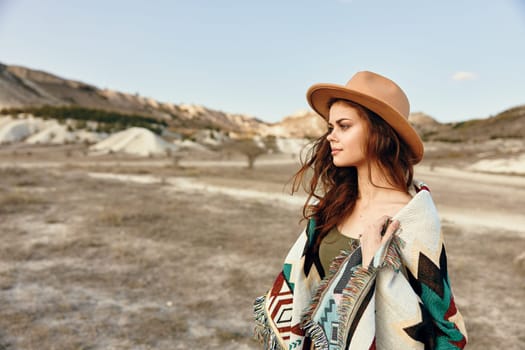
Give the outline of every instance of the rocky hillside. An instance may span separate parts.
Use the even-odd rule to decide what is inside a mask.
[[[162,102],[135,94],[129,94],[107,89],[103,89],[78,81],[65,79],[49,73],[18,66],[0,64],[0,109],[13,108],[27,108],[47,105],[54,106],[72,106],[130,114],[156,118],[167,124],[169,129],[191,135],[202,129],[216,130],[225,133],[245,134],[266,136],[271,135],[288,138],[317,138],[326,130],[325,122],[312,111],[301,111],[285,117],[280,122],[271,124],[243,114],[231,114],[197,105],[177,104]],[[490,118],[454,123],[441,124],[431,117],[420,112],[411,114],[409,120],[425,141],[436,141],[455,142],[487,140],[498,138],[525,138],[525,105],[512,108]]]
[[[269,125],[263,132],[267,134],[274,135],[279,137],[294,138],[316,138],[322,135],[326,130],[326,122],[313,111],[303,110],[291,115],[284,117],[283,120],[277,123]]]
[[[0,109],[34,107],[46,105],[59,106],[76,106],[94,109],[108,110],[122,113],[143,115],[164,120],[172,127],[194,130],[206,128],[243,133],[257,131],[261,128],[265,127],[265,123],[249,116],[225,113],[200,106],[190,105],[178,105],[171,103],[165,103],[141,96],[103,89],[77,81],[65,79],[48,73],[17,66],[9,66],[0,63]]]
[[[521,105],[503,111],[494,116],[483,119],[475,119],[459,122],[440,124],[427,124],[423,127],[420,126],[419,131],[425,141],[440,141],[456,143],[463,142],[479,142],[497,139],[512,139],[523,140],[525,137],[525,105]]]

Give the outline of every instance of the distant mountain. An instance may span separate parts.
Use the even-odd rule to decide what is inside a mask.
[[[317,138],[324,134],[326,130],[326,122],[319,116],[314,111],[302,110],[288,116],[284,117],[282,121],[270,125],[262,132],[277,136],[289,138]]]
[[[418,128],[422,128],[422,129],[439,127],[442,124],[430,116],[424,113],[420,112],[414,112],[409,115],[408,121],[415,127]]]
[[[226,133],[258,135],[264,136],[269,135],[288,138],[315,138],[321,136],[326,130],[325,121],[312,111],[301,111],[285,117],[278,123],[267,123],[247,115],[227,113],[197,105],[177,104],[162,102],[135,94],[129,94],[107,89],[103,89],[78,81],[65,79],[49,73],[18,66],[0,64],[0,109],[37,107],[45,105],[58,106],[75,106],[152,117],[166,122],[169,128],[173,131],[190,135],[204,129],[219,131]],[[456,142],[484,140],[496,138],[525,138],[525,104],[507,110],[491,118],[444,124],[421,112],[410,114],[409,121],[425,141],[441,141]]]
[[[459,142],[479,142],[494,139],[517,139],[521,140],[525,139],[525,105],[521,105],[503,111],[494,116],[483,119],[474,119],[465,121],[442,124],[433,128],[426,128],[422,131],[422,135],[425,140],[430,141]]]
[[[161,102],[135,94],[129,94],[107,89],[103,89],[77,81],[64,79],[49,73],[18,66],[9,66],[0,63],[0,109],[34,107],[46,105],[59,106],[76,106],[113,111],[122,113],[135,114],[158,118],[167,121],[170,126],[190,130],[196,130],[204,128],[219,129],[228,132],[236,132],[241,133],[257,131],[267,124],[252,117],[239,114],[230,114],[200,106],[188,105],[179,105]]]

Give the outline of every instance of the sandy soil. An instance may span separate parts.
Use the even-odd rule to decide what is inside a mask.
[[[2,244],[0,250],[0,349],[260,349],[252,339],[251,301],[270,286],[290,245],[301,229],[300,210],[304,196],[289,196],[286,185],[297,165],[289,160],[273,159],[257,163],[254,171],[245,170],[238,159],[225,163],[187,162],[184,168],[173,168],[169,160],[117,158],[89,159],[74,150],[41,157],[26,154],[0,153],[0,215]],[[523,321],[525,289],[525,265],[514,260],[525,251],[525,224],[522,213],[525,202],[525,182],[522,177],[477,174],[451,168],[422,166],[416,169],[416,177],[429,183],[443,219],[452,284],[457,303],[466,320],[471,349],[525,349],[525,325]]]

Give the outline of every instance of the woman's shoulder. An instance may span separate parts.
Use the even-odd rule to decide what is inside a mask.
[[[417,231],[419,230],[439,232],[441,224],[439,214],[429,190],[421,190],[412,197],[409,203],[402,208],[402,209],[393,217],[401,222],[403,230]]]
[[[383,213],[391,217],[393,217],[405,207],[409,204],[412,198],[409,194],[402,193],[398,193],[394,196],[391,196],[385,201],[379,204],[375,211]]]
[[[413,179],[411,184],[409,187],[409,194],[413,196],[422,191],[424,191],[428,192],[429,195],[431,191],[429,186],[424,182],[420,180],[416,179]]]

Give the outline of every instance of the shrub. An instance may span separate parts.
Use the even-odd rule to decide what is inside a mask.
[[[64,123],[66,119],[76,120],[78,125],[85,125],[87,121],[95,121],[107,125],[104,131],[118,131],[133,126],[146,128],[160,135],[163,128],[167,126],[166,121],[138,114],[128,114],[111,111],[73,106],[44,106],[42,107],[30,107],[23,109],[18,108],[2,109],[0,113],[5,115],[10,114],[17,115],[21,113],[29,113],[42,118],[53,118],[59,121],[59,123]]]

